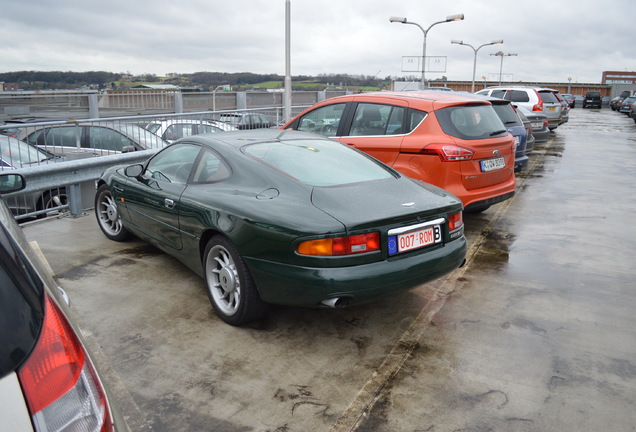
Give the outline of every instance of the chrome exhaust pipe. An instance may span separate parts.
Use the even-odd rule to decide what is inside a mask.
[[[350,298],[348,297],[334,297],[336,298],[332,298],[326,299],[321,302],[322,304],[332,308],[338,308],[345,307],[349,302]]]
[[[332,308],[336,308],[336,305],[340,298],[329,298],[331,299],[326,299],[321,302],[323,304],[327,306]]]

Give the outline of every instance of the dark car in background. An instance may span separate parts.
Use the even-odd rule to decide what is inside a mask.
[[[583,108],[589,108],[587,107],[596,108],[601,108],[602,102],[602,98],[599,91],[588,91],[585,96],[583,100]]]
[[[271,128],[277,126],[273,121],[264,114],[245,112],[238,112],[236,113],[225,113],[221,114],[219,120],[228,124],[237,129],[242,130],[266,128]]]
[[[516,109],[516,112],[520,119],[526,131],[526,143],[525,154],[527,155],[531,154],[532,150],[534,149],[535,139],[532,128],[532,123],[520,110]]]
[[[636,96],[631,96],[626,98],[622,101],[622,102],[618,111],[628,116],[630,116],[630,114],[633,110],[634,104],[636,101]]]
[[[87,349],[79,329],[72,319],[65,294],[46,270],[39,256],[35,253],[4,203],[0,201],[0,431],[124,431],[129,429],[112,404],[111,400]],[[0,194],[18,191],[24,187],[24,179],[21,175],[4,173],[0,175]]]
[[[561,95],[562,97],[566,102],[570,108],[574,108],[575,106],[575,98],[572,94],[566,93],[565,93]]]
[[[535,143],[542,143],[548,140],[550,135],[550,131],[548,125],[548,121],[546,116],[540,112],[532,111],[527,110],[525,107],[520,106],[516,106],[517,110],[525,116],[531,123],[532,129],[532,133],[535,139]]]
[[[528,133],[521,119],[517,114],[514,107],[509,100],[501,99],[492,97],[486,99],[492,104],[493,108],[501,120],[508,132],[514,137],[516,146],[515,157],[515,164],[514,171],[519,172],[527,168],[529,160],[526,150]]]

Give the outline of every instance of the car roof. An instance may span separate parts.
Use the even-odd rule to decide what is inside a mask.
[[[322,103],[333,103],[339,101],[345,101],[362,100],[367,99],[371,102],[377,98],[379,103],[384,99],[395,99],[415,104],[429,105],[431,107],[442,108],[446,106],[462,105],[468,103],[474,103],[475,99],[466,94],[456,92],[440,91],[424,91],[410,91],[406,92],[384,91],[378,92],[360,93],[352,95],[338,96],[327,100]],[[489,101],[483,101],[485,105]]]
[[[206,146],[221,143],[231,147],[239,148],[245,145],[262,142],[299,140],[303,139],[322,140],[330,140],[324,136],[306,132],[291,130],[265,128],[260,129],[229,131],[223,133],[194,135],[180,140],[178,142],[196,142]]]

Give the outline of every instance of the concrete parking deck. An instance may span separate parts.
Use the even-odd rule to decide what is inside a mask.
[[[482,213],[464,216],[470,247],[468,265],[442,280],[368,305],[342,310],[314,310],[274,307],[266,319],[241,329],[226,325],[213,314],[200,279],[175,260],[140,241],[110,243],[99,230],[92,214],[77,219],[65,218],[24,226],[28,238],[37,242],[62,287],[66,288],[83,329],[97,349],[100,363],[132,430],[177,431],[540,431],[634,431],[636,422],[636,303],[634,257],[636,253],[636,232],[631,219],[636,203],[633,187],[636,174],[636,127],[632,120],[609,110],[574,110],[548,143],[537,147],[528,170],[520,176],[517,196]]]

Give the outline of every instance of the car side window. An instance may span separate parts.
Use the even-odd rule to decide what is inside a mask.
[[[144,172],[146,178],[174,183],[185,184],[190,176],[193,167],[200,150],[199,146],[184,143],[182,144],[171,145],[159,153],[149,161]]]
[[[52,127],[45,133],[43,142],[38,144],[49,146],[54,146],[77,147],[77,137],[79,133],[81,136],[81,128],[72,126],[74,127]]]
[[[405,133],[409,133],[415,129],[427,116],[427,113],[422,111],[411,109],[410,112],[410,116],[408,124],[408,130],[405,131]]]
[[[402,107],[382,104],[360,103],[356,108],[349,135],[354,136],[387,135],[401,134],[405,132],[402,127],[404,115],[406,108]]]
[[[298,123],[297,130],[315,133],[325,136],[335,136],[342,118],[346,104],[344,103],[337,103],[320,107],[312,111],[301,117]]]
[[[90,139],[87,147],[89,148],[105,150],[111,151],[122,152],[124,146],[134,146],[134,142],[129,138],[114,130],[108,128],[96,127],[90,127],[89,134]]]
[[[194,170],[192,181],[194,183],[206,183],[222,181],[230,176],[231,172],[229,168],[221,158],[217,154],[212,151],[205,149]]]
[[[494,97],[501,98],[505,98],[506,90],[493,90],[491,96]],[[487,90],[486,93],[483,93],[484,94],[487,94]],[[482,93],[478,93],[478,94],[482,94]]]

